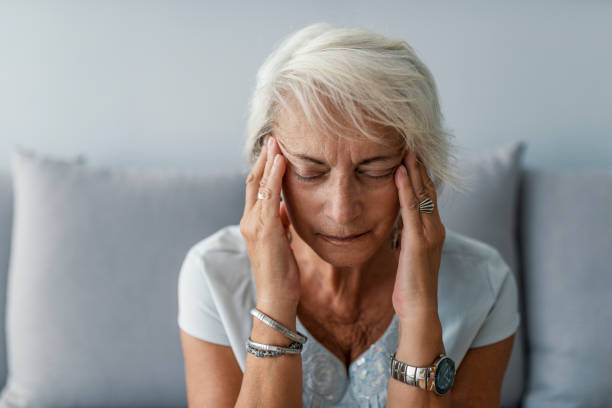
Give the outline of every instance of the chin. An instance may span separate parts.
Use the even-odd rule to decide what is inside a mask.
[[[318,256],[326,262],[337,267],[348,267],[360,265],[366,263],[376,252],[378,248],[372,240],[341,245],[335,245],[326,241],[319,236],[316,236],[316,243],[311,247]]]
[[[353,253],[347,252],[342,252],[330,250],[324,250],[324,252],[316,252],[322,260],[331,265],[338,268],[349,267],[355,267],[366,263],[370,256],[359,256]]]

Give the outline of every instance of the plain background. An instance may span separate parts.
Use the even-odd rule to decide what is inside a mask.
[[[59,157],[83,155],[92,164],[132,167],[177,169],[217,173],[247,169],[246,159],[242,155],[248,104],[258,67],[282,39],[303,26],[320,21],[347,26],[359,26],[408,41],[435,76],[446,127],[455,134],[463,154],[474,154],[519,139],[528,141],[525,166],[554,169],[587,169],[612,168],[612,52],[612,2],[600,1],[356,1],[94,1],[0,1],[0,170],[9,168],[11,147],[18,145]]]

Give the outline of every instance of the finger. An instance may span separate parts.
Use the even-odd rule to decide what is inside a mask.
[[[268,188],[267,186],[268,182],[269,173],[273,163],[273,158],[274,153],[272,143],[274,139],[272,136],[268,136],[265,141],[267,146],[266,162],[265,163],[264,172],[259,183],[259,190],[262,191]]]
[[[280,217],[279,211],[280,209],[280,196],[283,176],[285,169],[285,161],[283,156],[279,151],[274,139],[272,145],[269,149],[272,155],[270,162],[272,163],[266,180],[265,188],[269,189],[270,194],[270,198],[262,201],[264,201],[262,211],[263,211],[262,215],[267,219],[271,219],[275,217]]]
[[[403,229],[407,232],[414,232],[422,236],[422,223],[418,207],[418,201],[412,188],[410,179],[403,164],[400,164],[396,170],[394,179],[397,187],[400,204],[400,210],[402,215]]]
[[[429,197],[433,204],[433,209],[432,213],[426,213],[421,216],[425,232],[431,242],[435,242],[440,239],[444,242],[445,230],[438,210],[437,199],[437,195],[435,190],[435,186],[429,177],[427,170],[423,163],[418,160],[416,164],[420,178],[420,181],[427,197]]]
[[[437,199],[437,194],[434,183],[429,176],[427,169],[421,160],[417,157],[417,163],[420,171],[421,179],[422,184],[424,188],[428,193],[434,203]]]
[[[417,160],[416,165],[418,169],[418,173],[420,177],[420,182],[422,187],[425,192],[423,198],[419,197],[421,201],[426,198],[430,198],[434,206],[432,214],[424,214],[429,216],[427,219],[439,220],[439,215],[437,201],[437,194],[435,188],[435,186],[428,175],[427,170],[423,163],[419,160]]]
[[[422,180],[421,172],[419,164],[417,162],[417,158],[415,152],[409,152],[407,160],[407,167],[413,189],[414,192],[419,202],[419,203],[429,197],[429,192],[426,190]]]
[[[252,209],[253,205],[256,203],[258,190],[259,190],[259,182],[262,176],[267,156],[267,146],[264,139],[264,143],[258,158],[256,162],[248,176],[246,180],[246,192],[245,207],[244,212],[245,214]]]

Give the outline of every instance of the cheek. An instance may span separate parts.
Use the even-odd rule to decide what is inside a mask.
[[[288,211],[293,221],[297,222],[300,219],[308,218],[309,214],[313,213],[312,209],[314,205],[313,200],[313,194],[293,181],[285,179],[282,186],[284,201]]]
[[[285,176],[283,180],[282,187],[283,193],[285,198],[289,201],[298,201],[309,196],[307,189],[304,188],[290,176]]]
[[[389,219],[395,219],[400,208],[399,196],[397,190],[394,186],[386,191],[379,191],[376,195],[372,200],[373,205],[372,210],[375,211],[379,218],[382,219],[388,218]]]
[[[379,206],[384,207],[390,208],[399,205],[399,192],[395,183],[392,179],[376,185],[378,186],[368,188],[367,191],[368,196],[375,201]]]

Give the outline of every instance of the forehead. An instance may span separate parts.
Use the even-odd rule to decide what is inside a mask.
[[[369,122],[366,128],[369,133],[374,134],[386,140],[385,144],[378,143],[365,137],[362,132],[335,111],[336,115],[332,119],[341,125],[335,126],[333,131],[317,123],[311,124],[302,110],[293,107],[291,111],[281,110],[277,113],[273,129],[274,135],[283,147],[287,148],[294,153],[313,153],[323,157],[327,154],[344,151],[351,152],[351,155],[361,155],[375,153],[391,153],[401,151],[404,145],[403,141],[393,129]],[[343,134],[340,136],[334,132]]]

